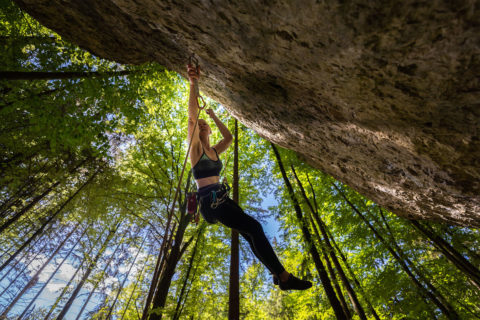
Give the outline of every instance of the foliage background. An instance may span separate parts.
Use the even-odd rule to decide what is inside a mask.
[[[1,0],[0,5],[0,71],[118,73],[112,76],[33,80],[0,80],[0,142],[1,170],[0,179],[1,223],[4,227],[0,233],[0,278],[0,311],[11,307],[9,315],[35,319],[59,315],[76,288],[81,288],[67,314],[69,318],[102,319],[108,311],[117,319],[136,319],[142,313],[167,217],[187,147],[186,138],[188,86],[184,78],[153,63],[139,66],[122,65],[98,58],[68,42],[39,24],[9,1]],[[453,307],[462,319],[479,318],[479,288],[435,247],[431,240],[412,226],[410,222],[385,211],[385,222],[376,204],[326,175],[308,166],[291,151],[281,149],[280,153],[286,167],[294,166],[310,200],[315,199],[315,206],[362,287],[354,286],[363,305],[370,301],[381,319],[442,319],[448,317],[422,295],[389,252],[386,243],[379,240],[333,187],[337,186],[391,245],[397,244],[414,267]],[[278,229],[268,235],[287,270],[314,283],[314,288],[303,292],[283,292],[273,285],[271,277],[254,256],[245,241],[241,241],[241,319],[333,319],[334,315],[316,271],[269,143],[247,128],[240,126],[240,205],[265,225],[275,221]],[[163,313],[169,318],[174,316],[178,304],[182,305],[182,318],[197,319],[226,318],[228,312],[229,248],[230,230],[219,225],[208,226],[201,234],[199,226],[192,223],[186,228],[185,239],[194,238],[198,250],[194,255],[193,242],[178,263]],[[478,270],[480,262],[479,231],[470,229],[429,223],[430,227]],[[207,101],[233,131],[233,120],[217,102]],[[232,176],[233,150],[223,156],[227,166],[225,176]],[[46,261],[65,238],[65,243],[49,262]],[[29,288],[13,306],[13,302],[25,288]],[[320,238],[315,238],[315,246],[325,245]],[[303,212],[309,211],[305,201],[301,201]],[[189,295],[181,297],[184,284]],[[220,138],[217,131],[212,137],[213,142]],[[39,299],[34,296],[46,286]],[[295,186],[298,199],[303,199]],[[34,274],[43,267],[39,277]],[[295,181],[289,169],[290,181]],[[275,204],[267,208],[265,202]]]

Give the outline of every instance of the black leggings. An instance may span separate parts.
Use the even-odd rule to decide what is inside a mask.
[[[214,223],[218,221],[229,228],[236,229],[250,245],[251,249],[255,255],[268,269],[273,275],[278,275],[286,270],[280,262],[266,236],[260,223],[249,215],[245,214],[241,207],[236,204],[232,199],[225,197],[225,201],[214,209],[211,206],[213,200],[214,203],[213,192],[217,198],[221,198],[226,192],[220,184],[217,184],[204,187],[198,190],[200,201],[200,211],[205,220],[210,223]]]

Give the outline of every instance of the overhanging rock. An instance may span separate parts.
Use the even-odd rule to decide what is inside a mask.
[[[403,217],[441,221],[480,228],[480,8],[476,1],[234,1],[229,3],[225,1],[81,0],[15,0],[19,5],[48,27],[99,56],[125,63],[155,61],[185,75],[185,60],[192,51],[199,56],[204,72],[200,87],[206,94],[225,105],[235,117],[267,139],[304,155],[311,164],[354,188],[364,195]]]

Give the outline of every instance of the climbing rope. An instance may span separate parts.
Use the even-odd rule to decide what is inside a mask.
[[[165,235],[161,245],[160,252],[164,252],[165,248],[172,239],[168,234],[174,213],[175,205],[178,197],[186,166],[191,148],[193,138],[193,134],[197,128],[198,120],[202,110],[205,108],[206,104],[203,98],[199,93],[198,80],[194,80],[194,88],[196,96],[196,102],[198,111],[194,127],[192,133],[192,137],[189,141],[187,151],[180,176],[178,182],[172,204],[171,208],[166,212],[169,212],[166,226],[165,231]],[[141,316],[143,320],[148,313],[148,312],[153,296],[153,292],[150,290],[147,297],[145,308],[144,316]],[[189,57],[188,64],[190,65],[194,64],[197,71],[199,71],[199,66],[198,61],[193,54]],[[159,272],[163,269],[163,264],[165,260],[162,261],[162,263],[158,264],[159,260],[158,259],[154,275]],[[202,101],[202,106],[200,106],[199,99]],[[190,206],[190,203],[187,203],[188,207]],[[204,228],[201,225],[201,230]],[[197,223],[198,223],[198,218],[196,219]],[[172,237],[173,235],[173,229],[172,231]]]
[[[192,132],[192,136],[188,144],[187,152],[185,158],[182,169],[177,186],[173,200],[171,209],[167,211],[169,211],[166,227],[167,232],[169,230],[172,218],[174,214],[175,205],[179,192],[183,178],[184,173],[188,159],[190,150],[192,145],[193,135],[197,127],[199,117],[202,111],[206,106],[205,102],[203,98],[199,93],[198,80],[194,78],[194,88],[196,95],[196,102],[198,110],[197,116],[196,118],[194,127]],[[199,66],[198,62],[193,53],[189,58],[188,64],[191,65],[193,63],[197,71],[199,71]],[[198,99],[201,99],[202,103],[202,106],[200,106]],[[162,248],[163,250],[163,243]]]
[[[198,80],[196,79],[194,79],[194,89],[196,94],[197,100],[197,104],[198,108],[202,110],[205,108],[206,104],[203,97],[201,96],[199,91]],[[197,73],[199,73],[199,68],[198,59],[196,58],[194,53],[192,53],[189,58],[189,65],[195,65],[195,70],[196,68]],[[199,98],[202,102],[203,107],[200,107],[198,100]]]

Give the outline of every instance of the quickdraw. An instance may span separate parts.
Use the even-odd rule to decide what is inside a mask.
[[[198,80],[195,79],[194,82],[194,86],[197,98],[197,105],[199,109],[204,109],[206,105],[206,104],[203,97],[201,96],[199,91]],[[194,65],[198,74],[199,71],[199,63],[197,58],[196,58],[194,53],[192,53],[189,58],[189,65]],[[198,99],[200,99],[202,103],[202,106],[200,106],[200,104],[198,101]]]

